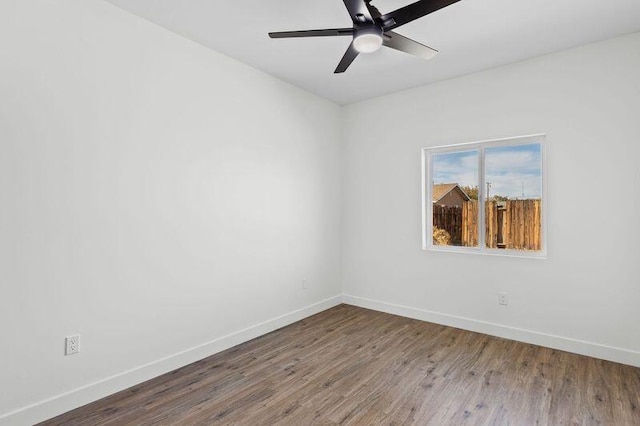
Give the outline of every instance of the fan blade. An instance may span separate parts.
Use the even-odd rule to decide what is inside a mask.
[[[373,18],[364,0],[343,0],[346,7],[355,25],[356,24],[373,23]]]
[[[383,15],[379,19],[382,24],[384,31],[388,31],[429,14],[459,1],[461,0],[421,0],[400,8],[396,10]]]
[[[343,57],[337,67],[334,73],[342,73],[346,71],[346,70],[355,59],[359,53],[355,48],[352,42],[349,46]]]
[[[392,31],[388,31],[384,34],[383,41],[383,45],[390,48],[423,58],[427,60],[433,58],[438,52],[438,51],[420,43],[396,33]]]
[[[269,32],[269,38],[284,38],[307,37],[337,36],[353,36],[353,28],[338,28],[336,29],[305,30],[297,31]]]

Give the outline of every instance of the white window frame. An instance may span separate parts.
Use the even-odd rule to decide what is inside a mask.
[[[547,209],[548,205],[547,186],[545,134],[531,135],[448,145],[422,148],[422,234],[423,250],[431,251],[463,253],[544,259],[547,258]],[[485,149],[490,148],[533,144],[538,142],[541,147],[541,177],[542,181],[541,208],[541,231],[542,245],[540,251],[488,248],[485,242],[485,209],[480,207],[485,204]],[[449,246],[433,245],[433,215],[432,186],[433,156],[439,153],[478,150],[478,225],[478,247]]]

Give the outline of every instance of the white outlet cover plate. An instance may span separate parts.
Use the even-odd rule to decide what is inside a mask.
[[[65,337],[65,355],[70,355],[78,353],[80,350],[80,335],[74,335],[70,336]]]
[[[499,292],[498,295],[498,303],[505,306],[508,305],[508,294],[505,292]]]

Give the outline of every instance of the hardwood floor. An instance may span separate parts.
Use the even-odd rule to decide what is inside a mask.
[[[261,425],[359,424],[366,425],[414,424],[419,425],[640,425],[640,369],[628,366],[345,305],[341,305],[284,328],[42,423],[46,425],[198,425],[221,424]]]

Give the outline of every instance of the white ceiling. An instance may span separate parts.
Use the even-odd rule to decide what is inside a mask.
[[[346,104],[572,47],[629,33],[640,31],[640,0],[464,0],[399,28],[394,31],[440,50],[440,54],[428,61],[386,48],[372,54],[360,55],[344,74],[332,74],[351,40],[347,37],[282,39],[274,40],[266,36],[269,31],[348,27],[352,25],[342,0],[106,0],[126,10],[213,49],[340,104]],[[384,14],[412,2],[408,0],[375,0],[371,2]]]

